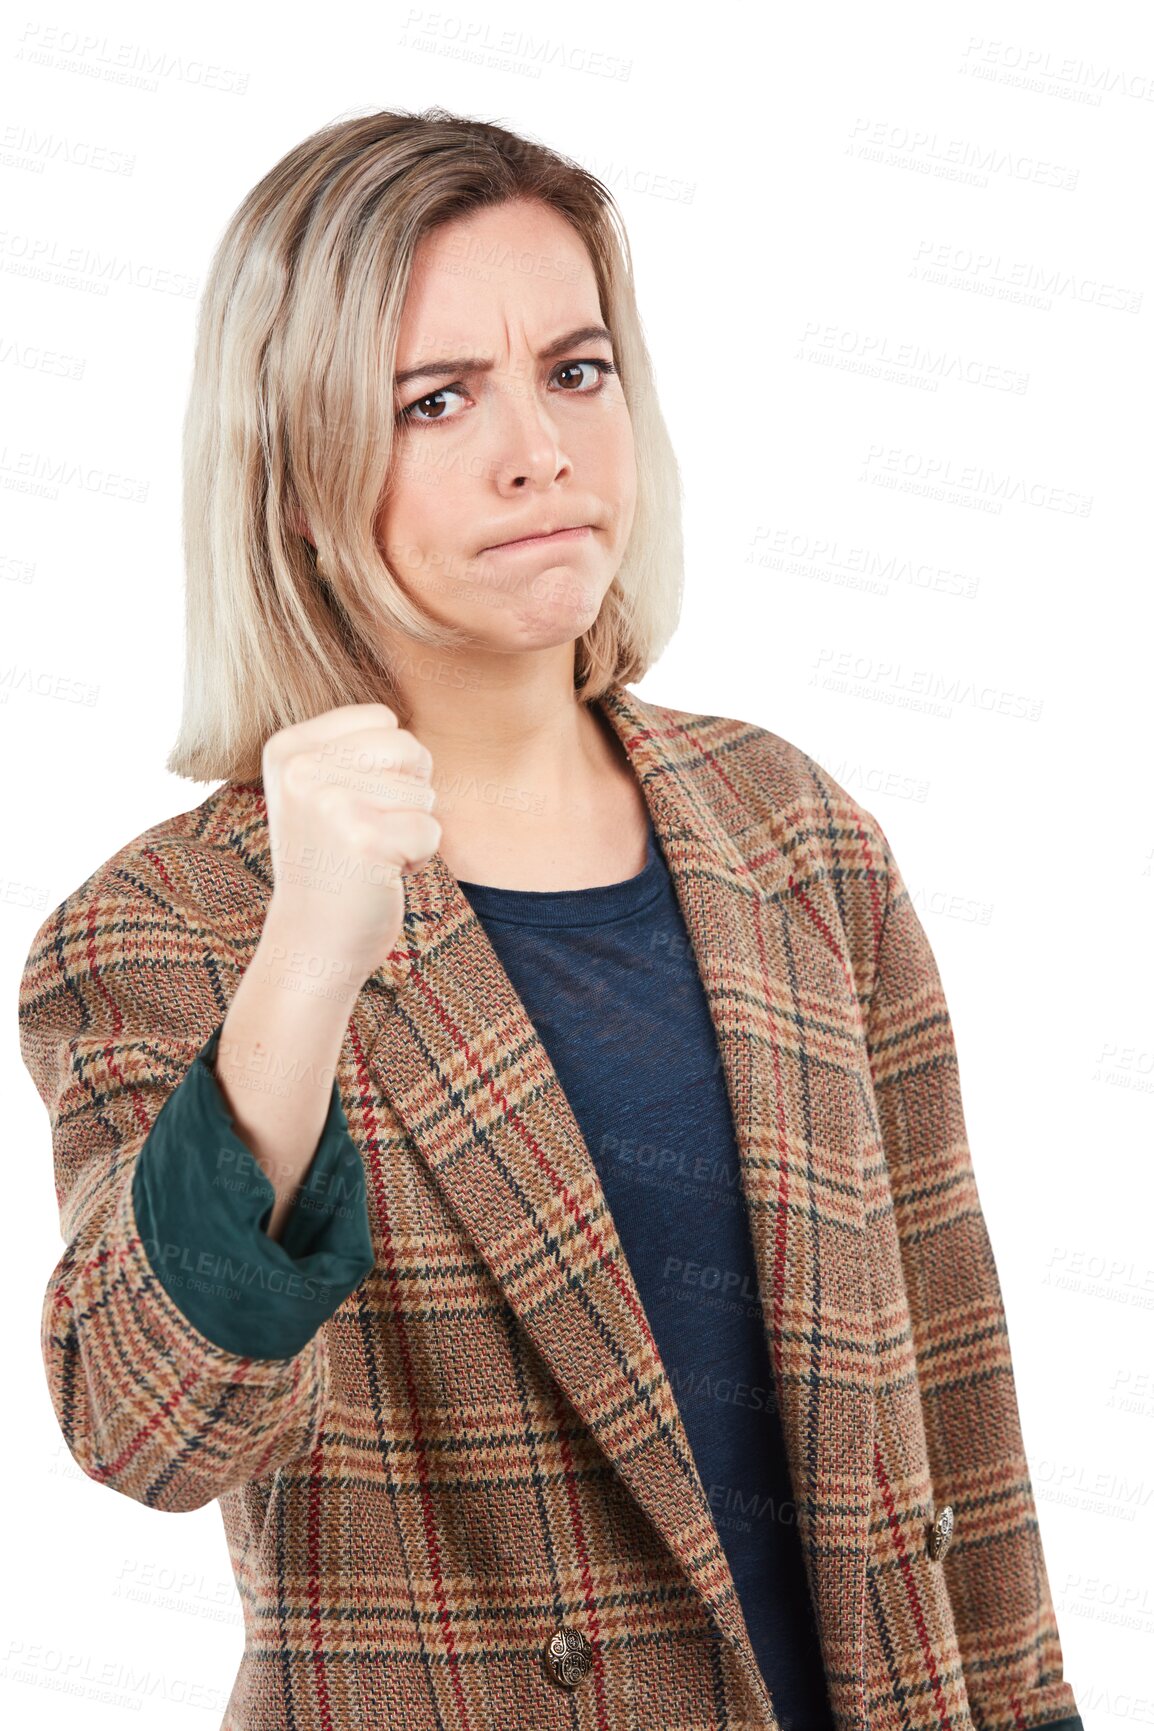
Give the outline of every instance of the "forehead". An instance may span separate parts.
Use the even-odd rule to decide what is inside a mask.
[[[601,316],[595,273],[581,236],[559,212],[537,201],[515,201],[456,218],[423,237],[417,249],[399,333],[402,352],[428,340],[443,341],[469,337],[479,342],[490,329],[495,340],[503,328],[524,329],[531,337],[545,339],[567,326],[596,322]]]

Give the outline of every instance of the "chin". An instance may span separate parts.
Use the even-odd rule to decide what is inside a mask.
[[[597,618],[599,607],[562,608],[546,603],[535,607],[530,604],[520,607],[510,615],[510,623],[519,648],[549,648],[574,641],[590,628]]]
[[[542,603],[542,611],[573,626],[576,631],[585,631],[596,618],[604,600],[604,590],[598,585],[575,581],[571,586],[567,586],[563,593],[549,598]]]

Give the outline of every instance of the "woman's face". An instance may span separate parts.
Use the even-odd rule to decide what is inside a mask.
[[[394,406],[398,419],[394,476],[377,525],[378,542],[405,593],[439,621],[468,629],[481,648],[501,651],[547,647],[573,641],[593,623],[623,556],[635,513],[636,471],[631,422],[600,309],[593,269],[580,237],[554,209],[521,200],[455,220],[424,238],[418,250],[399,335]],[[513,546],[500,544],[573,526],[580,533]]]

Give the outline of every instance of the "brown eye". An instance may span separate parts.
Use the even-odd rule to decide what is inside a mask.
[[[617,371],[612,364],[599,360],[584,359],[571,361],[563,364],[558,370],[559,375],[571,375],[578,372],[580,368],[585,367],[595,369],[596,387],[600,388],[601,378],[605,375]],[[594,390],[583,392],[577,389],[571,389],[567,394],[595,394]]]
[[[429,424],[455,417],[442,413],[425,415],[424,410],[430,405],[438,405],[443,407],[442,399],[449,395],[463,395],[463,387],[456,385],[438,388],[435,392],[426,394],[401,410],[397,417],[398,422],[417,421]]]

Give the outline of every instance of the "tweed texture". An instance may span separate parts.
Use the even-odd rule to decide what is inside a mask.
[[[707,1498],[592,1160],[542,1044],[470,905],[439,854],[408,878],[403,936],[362,990],[342,1044],[337,1081],[364,1164],[376,1266],[318,1333],[291,1360],[249,1360],[216,1347],[184,1320],[151,1271],[131,1208],[132,1166],[157,1112],[224,1015],[258,940],[273,880],[260,782],[230,784],[131,841],[66,898],[35,934],[20,989],[22,1055],[49,1112],[63,1250],[44,1295],[42,1344],[51,1396],[69,1451],[92,1479],[150,1507],[181,1512],[219,1500],[246,1625],[246,1647],[221,1731],[543,1731],[771,1731],[776,1724]],[[930,946],[879,822],[801,749],[757,724],[659,707],[616,685],[599,701],[637,775],[668,862],[710,1005],[733,1112],[797,1515],[835,1714],[842,1731],[1023,1731],[1077,1712],[1062,1660],[1021,1434],[1001,1294],[971,1169],[950,1020]],[[542,1653],[560,1626],[585,1635],[593,1666],[571,1692],[551,1679]],[[958,1516],[952,1549],[933,1562],[926,1529],[946,1502]]]

